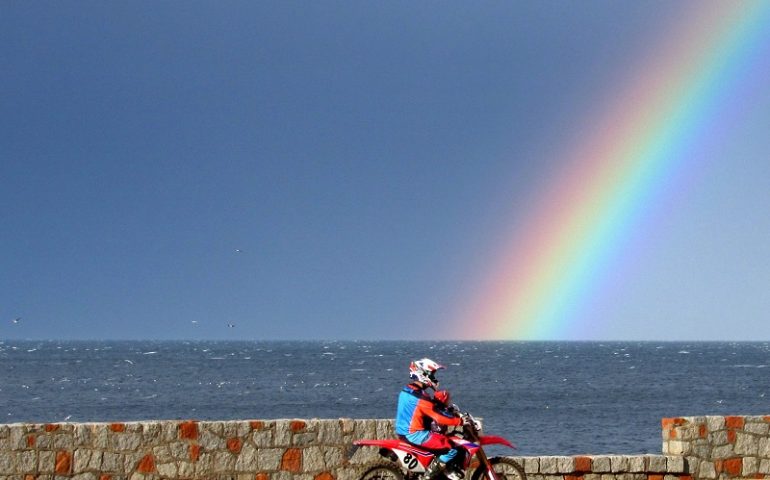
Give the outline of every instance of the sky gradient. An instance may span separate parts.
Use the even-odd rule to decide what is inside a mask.
[[[770,340],[770,317],[770,26],[725,48],[746,19],[723,16],[731,2],[563,2],[469,3],[451,2],[252,2],[10,3],[0,17],[0,180],[0,338],[111,339],[366,339]],[[630,137],[639,133],[640,116],[675,106],[695,90],[709,59],[718,57],[718,47],[726,50],[715,85],[720,95],[672,126],[698,126],[689,144],[664,160],[670,172],[637,198],[635,214],[612,217],[614,196],[586,210],[622,233],[600,251],[607,255],[590,279],[569,298],[547,290],[541,303],[568,302],[557,320],[523,314],[521,308],[492,309],[489,295],[512,296],[531,280],[524,256],[510,249],[533,233],[532,219],[552,201],[562,213],[581,201],[545,192],[564,192],[559,181],[585,186],[596,182],[596,172],[581,167],[580,151],[615,121],[608,104],[625,112]],[[629,97],[675,78],[665,66],[693,66],[668,102],[633,103]],[[560,240],[580,255],[599,243],[583,244],[565,232]],[[578,260],[565,259],[548,264],[558,275],[571,270]],[[612,166],[624,161],[623,155],[585,156]],[[755,8],[749,18],[768,25],[767,8]],[[699,24],[723,26],[687,36]],[[542,328],[518,328],[527,321]]]

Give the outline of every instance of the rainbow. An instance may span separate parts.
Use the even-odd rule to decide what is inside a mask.
[[[770,52],[770,2],[756,1],[695,2],[691,14],[657,45],[652,55],[635,66],[623,88],[607,96],[599,112],[588,112],[583,127],[590,121],[592,131],[577,145],[567,149],[565,169],[549,182],[516,232],[496,260],[494,270],[481,284],[476,296],[459,310],[457,332],[463,338],[510,339],[565,339],[586,337],[577,332],[597,325],[578,325],[582,310],[606,284],[620,256],[658,202],[698,160],[696,153],[717,132],[729,126],[720,124],[720,115],[756,78],[754,66]]]

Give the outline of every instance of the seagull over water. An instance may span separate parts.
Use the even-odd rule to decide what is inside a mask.
[[[12,323],[16,324],[20,323],[20,322],[22,318],[21,317],[17,317],[12,320]]]
[[[227,324],[229,328],[234,328],[235,326],[234,324],[230,323]]]

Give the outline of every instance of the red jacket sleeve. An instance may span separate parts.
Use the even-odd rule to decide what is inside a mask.
[[[462,420],[458,417],[448,417],[436,411],[432,402],[422,399],[418,403],[416,410],[416,413],[422,417],[426,416],[432,418],[437,424],[448,426],[458,426],[462,424]]]

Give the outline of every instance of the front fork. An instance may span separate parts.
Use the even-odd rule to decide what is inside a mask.
[[[499,480],[499,478],[494,470],[494,469],[481,445],[480,441],[476,432],[474,431],[470,433],[472,433],[472,439],[474,442],[479,444],[479,448],[476,453],[479,460],[479,468],[484,468],[486,471],[486,477],[490,480]]]

